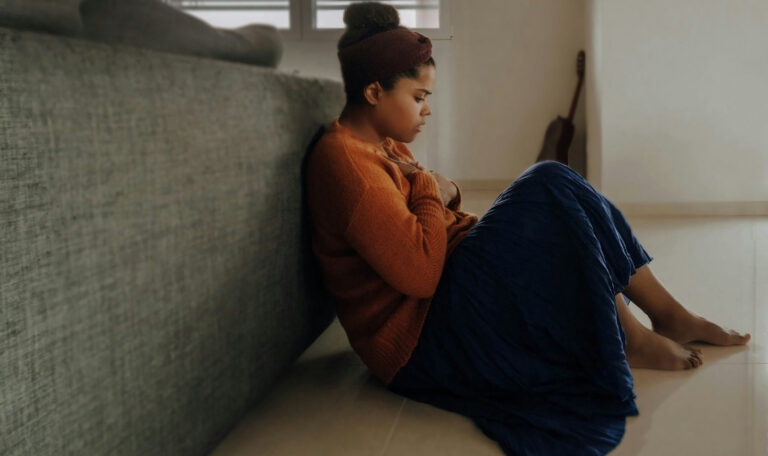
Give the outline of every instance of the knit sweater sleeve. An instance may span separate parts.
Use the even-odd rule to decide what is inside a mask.
[[[428,172],[416,171],[406,176],[411,185],[411,193],[408,202],[395,186],[374,185],[368,186],[355,207],[344,235],[348,242],[369,265],[391,286],[406,295],[422,298],[428,298],[434,295],[442,273],[447,251],[447,231],[444,223],[444,208],[436,180]]]

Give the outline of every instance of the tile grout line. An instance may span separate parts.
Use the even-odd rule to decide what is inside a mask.
[[[757,221],[752,221],[750,230],[753,244],[753,275],[752,282],[753,280],[752,315],[752,330],[750,343],[755,338],[757,315],[757,290],[758,284],[757,279],[758,257],[758,248],[755,230],[757,229]]]
[[[408,398],[403,397],[400,408],[391,427],[387,437],[382,448],[382,450],[379,456],[383,456],[387,450],[391,439],[395,429],[399,421],[400,416],[406,400]]]
[[[753,269],[752,280],[753,285],[752,288],[753,293],[752,300],[752,330],[750,343],[755,337],[757,310],[757,280],[758,254],[756,236],[757,222],[753,220],[750,224],[750,230],[753,248],[752,249],[753,254],[752,271]],[[756,369],[752,363],[748,363],[746,369],[747,375],[748,403],[752,405],[753,417],[754,411],[755,389],[759,386],[756,385],[754,371]],[[747,433],[749,442],[755,443],[755,425],[748,426]],[[750,357],[746,356],[746,361],[750,361]]]

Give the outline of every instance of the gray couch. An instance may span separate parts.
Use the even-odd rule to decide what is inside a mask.
[[[0,28],[0,455],[207,455],[277,382],[297,358],[334,319],[333,303],[323,288],[310,249],[302,186],[303,158],[324,127],[344,106],[341,82],[285,74],[275,69],[27,30]]]

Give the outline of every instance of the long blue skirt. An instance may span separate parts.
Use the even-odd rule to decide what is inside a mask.
[[[616,298],[639,267],[653,260],[635,237],[622,213],[573,169],[559,162],[548,160],[533,164],[500,194],[492,206],[449,255],[417,345],[407,364],[397,372],[388,389],[400,395],[469,417],[509,455],[604,455],[616,447],[625,433],[625,416],[639,414],[634,398],[632,374],[625,358],[626,337],[618,319]],[[631,301],[622,294],[626,306]]]

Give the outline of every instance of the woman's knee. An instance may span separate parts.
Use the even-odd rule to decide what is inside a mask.
[[[531,174],[539,176],[549,181],[560,178],[567,177],[573,177],[574,170],[568,166],[560,162],[552,160],[545,160],[536,163],[528,168],[523,174]]]
[[[507,187],[500,197],[501,200],[507,194],[529,188],[536,188],[535,193],[541,193],[540,189],[554,184],[560,187],[559,183],[564,183],[568,181],[573,181],[574,177],[571,173],[578,175],[576,172],[563,163],[552,160],[545,160],[536,163],[527,169]]]

